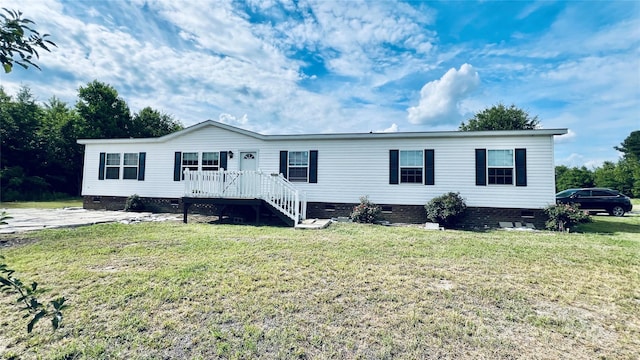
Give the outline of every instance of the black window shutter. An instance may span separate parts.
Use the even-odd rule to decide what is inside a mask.
[[[389,153],[389,184],[399,184],[399,150],[390,150]]]
[[[475,154],[476,176],[476,185],[481,186],[486,186],[486,149],[475,149]]]
[[[228,152],[226,151],[221,151],[220,154],[220,168],[224,169],[225,171],[229,169],[227,167],[228,165]]]
[[[283,178],[288,178],[288,172],[287,174],[288,164],[288,152],[286,151],[280,151],[280,156],[279,173],[283,175],[285,177]]]
[[[311,150],[310,152],[309,167],[309,183],[317,183],[317,179],[318,157],[318,151],[316,150]]]
[[[182,177],[181,174],[181,152],[175,152],[174,163],[174,181],[180,181]]]
[[[145,175],[145,169],[146,157],[146,153],[144,152],[140,152],[139,155],[139,164],[138,177],[138,181],[144,181]]]
[[[105,176],[105,168],[106,154],[103,152],[102,151],[99,155],[99,172],[98,176],[99,180],[104,180]]]
[[[527,186],[526,160],[526,149],[520,148],[522,149],[515,149],[515,164],[516,182],[516,186]]]
[[[424,151],[425,171],[425,185],[433,185],[435,184],[434,179],[434,150],[432,149],[425,149]]]

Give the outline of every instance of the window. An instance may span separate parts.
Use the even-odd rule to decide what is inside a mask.
[[[202,155],[202,170],[205,171],[215,171],[219,170],[219,157],[220,157],[218,152],[203,152]]]
[[[138,157],[139,159],[138,153],[124,153],[123,179],[129,179],[138,180]]]
[[[591,196],[598,197],[616,197],[617,195],[608,191],[602,190],[592,190],[591,192]]]
[[[120,172],[122,167],[122,179],[131,179],[140,181],[144,181],[145,175],[146,152],[134,153],[126,153],[122,154],[118,153],[105,153],[103,152],[99,154],[99,161],[98,180],[113,179],[120,179]],[[121,162],[121,157],[124,160]]]
[[[591,195],[591,191],[587,190],[580,190],[575,193],[575,197],[582,198],[586,197],[590,197]]]
[[[422,183],[423,179],[423,167],[424,163],[423,158],[423,152],[424,151],[420,150],[410,151],[400,151],[400,183]]]
[[[279,158],[279,174],[290,181],[301,182],[307,182],[311,184],[318,183],[318,150],[300,151],[293,151],[281,150]]]
[[[106,179],[120,179],[119,173],[120,169],[120,153],[106,153]]]
[[[527,153],[526,148],[518,148],[514,149],[495,150],[479,149],[475,149],[475,182],[477,186],[486,186],[487,184],[504,185],[513,185],[515,179],[515,186],[522,187],[527,186]]]
[[[181,171],[183,178],[184,176],[184,172],[187,168],[191,171],[197,171],[198,169],[198,157],[199,157],[197,152],[186,152],[182,154],[182,167]]]
[[[308,178],[309,151],[292,151],[288,153],[288,177],[289,181],[307,182]]]
[[[510,149],[506,150],[487,150],[487,157],[488,181],[489,184],[509,185],[513,185],[514,161],[514,151]]]
[[[405,150],[389,149],[389,184],[397,185],[403,183],[414,184],[435,185],[435,149],[413,150]]]
[[[228,152],[224,151],[216,152],[184,152],[176,151],[174,154],[173,181],[179,181],[184,180],[184,171],[188,169],[195,172],[199,170],[206,171],[210,171],[227,170],[227,156]]]

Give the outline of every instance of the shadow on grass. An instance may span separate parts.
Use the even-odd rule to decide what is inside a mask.
[[[635,215],[626,215],[623,217],[599,216],[593,216],[593,222],[579,225],[575,227],[575,232],[586,233],[599,233],[603,234],[628,233],[640,233],[640,216],[633,214]]]

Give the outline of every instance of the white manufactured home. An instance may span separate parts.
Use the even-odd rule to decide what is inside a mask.
[[[82,193],[85,208],[122,209],[127,197],[137,193],[148,206],[161,210],[183,211],[185,215],[193,203],[193,211],[218,211],[221,217],[230,209],[248,205],[254,213],[257,221],[265,207],[294,224],[305,218],[328,218],[348,215],[363,195],[381,206],[388,221],[415,223],[426,222],[424,206],[431,198],[450,192],[459,192],[469,208],[462,224],[467,227],[496,227],[499,221],[526,221],[543,225],[542,209],[555,202],[554,149],[554,136],[565,134],[568,129],[544,129],[516,131],[357,133],[327,134],[264,135],[213,121],[206,121],[159,138],[125,139],[82,139],[77,142],[85,146]]]

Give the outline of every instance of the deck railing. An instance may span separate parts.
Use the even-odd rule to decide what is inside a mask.
[[[191,171],[187,168],[184,172],[185,197],[215,198],[262,199],[297,223],[306,218],[306,196],[297,189],[285,178],[280,174],[269,174],[259,171]]]

